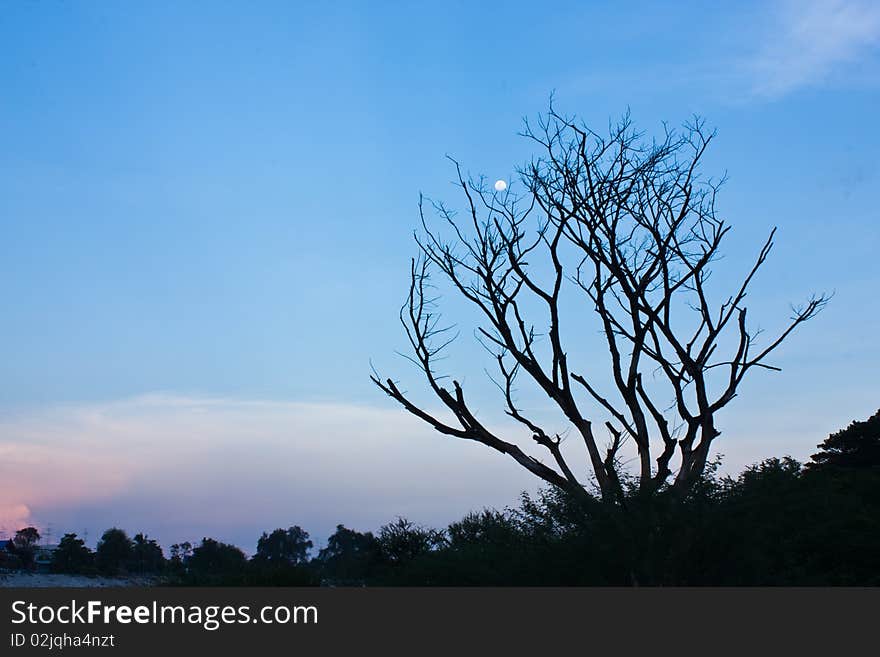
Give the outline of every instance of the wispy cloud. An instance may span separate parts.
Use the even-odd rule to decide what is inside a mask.
[[[535,490],[538,482],[510,459],[475,443],[442,436],[395,406],[374,407],[347,403],[279,402],[160,394],[103,403],[61,405],[32,411],[0,414],[0,530],[8,533],[31,522],[44,529],[51,522],[56,539],[61,532],[89,530],[90,543],[110,525],[149,533],[164,544],[210,536],[251,548],[262,530],[298,523],[322,541],[338,522],[361,529],[373,529],[399,515],[439,526],[473,509],[514,503],[522,490]],[[734,413],[724,421],[724,440],[719,446],[733,471],[767,456],[790,453],[803,458],[825,432],[808,412],[778,411],[774,413]],[[584,463],[581,473],[588,474],[579,442],[570,441],[571,463]],[[494,427],[515,441],[511,424]],[[527,449],[536,450],[525,434],[520,444]]]
[[[421,522],[445,523],[476,507],[513,503],[520,491],[536,485],[515,463],[472,443],[444,438],[396,407],[380,408],[344,403],[303,403],[153,395],[108,403],[59,406],[31,413],[0,416],[0,529],[7,533],[32,522],[43,528],[52,523],[55,534],[88,528],[92,542],[101,530],[117,524],[131,531],[146,531],[166,544],[179,540],[197,540],[207,534],[251,548],[262,530],[298,522],[322,539],[338,521],[362,529],[372,529],[401,513]]]
[[[763,43],[757,48],[747,66],[753,77],[753,90],[756,95],[767,97],[779,97],[798,89],[826,82],[836,76],[846,73],[849,67],[875,55],[880,41],[880,4],[873,0],[800,0],[781,4],[764,32]]]

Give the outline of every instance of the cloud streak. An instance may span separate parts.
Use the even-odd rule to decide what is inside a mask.
[[[321,542],[338,522],[361,530],[374,529],[400,515],[439,527],[471,510],[515,503],[521,490],[536,490],[538,482],[510,459],[473,442],[444,437],[394,406],[376,407],[346,403],[278,402],[155,394],[112,402],[53,406],[36,411],[0,414],[0,531],[9,533],[31,522],[44,529],[51,523],[55,538],[68,531],[86,532],[92,545],[104,529],[117,525],[131,532],[144,531],[164,544],[210,536],[252,549],[261,531],[299,523]],[[734,414],[725,421],[725,437],[719,445],[733,471],[767,456],[791,453],[802,459],[822,435],[810,414],[780,409]],[[564,445],[586,479],[587,473],[581,445],[575,440]],[[535,450],[526,435],[520,445]]]
[[[820,84],[844,73],[849,66],[872,56],[880,43],[880,5],[873,1],[855,0],[813,0],[783,3],[760,45],[747,65],[754,79],[754,94],[774,99],[802,88]]]
[[[403,514],[423,522],[443,523],[480,506],[513,503],[521,490],[536,487],[533,481],[513,463],[477,445],[441,437],[397,408],[382,409],[341,403],[296,403],[152,395],[110,403],[58,407],[31,414],[0,417],[0,529],[8,533],[28,522],[53,525],[56,533],[88,529],[92,543],[101,530],[116,524],[132,531],[146,531],[166,543],[212,535],[251,548],[262,530],[298,523],[323,538],[338,521],[367,530]]]

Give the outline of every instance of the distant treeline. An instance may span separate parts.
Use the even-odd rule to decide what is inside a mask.
[[[107,529],[93,552],[74,534],[65,534],[52,558],[53,572],[108,575],[151,574],[172,585],[708,585],[880,585],[880,412],[865,422],[856,422],[829,437],[805,466],[790,458],[766,460],[745,470],[737,478],[717,476],[717,462],[684,500],[661,496],[642,500],[633,481],[624,500],[612,505],[593,498],[575,500],[554,489],[523,497],[518,507],[473,513],[443,529],[430,529],[400,518],[373,532],[362,533],[340,525],[316,555],[308,533],[297,526],[263,533],[250,560],[238,547],[206,538],[196,545],[185,543],[171,545],[168,559],[155,541],[140,533],[130,539],[122,529]],[[32,566],[38,531],[26,527],[6,547],[26,567]]]

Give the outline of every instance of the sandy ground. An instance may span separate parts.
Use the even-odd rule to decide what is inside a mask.
[[[150,586],[157,584],[155,578],[141,577],[119,578],[97,577],[57,574],[29,573],[13,573],[9,574],[0,574],[0,587],[84,587],[88,588],[111,587]]]

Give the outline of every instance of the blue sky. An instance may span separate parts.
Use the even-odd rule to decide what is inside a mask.
[[[346,3],[130,3],[0,1],[0,291],[7,310],[0,325],[0,508],[0,529],[26,521],[92,534],[115,523],[171,541],[211,534],[250,547],[260,530],[299,522],[320,539],[338,521],[366,529],[399,514],[439,524],[485,504],[503,505],[534,483],[501,457],[433,435],[407,419],[369,383],[370,361],[417,387],[417,375],[393,353],[405,345],[395,317],[405,290],[419,191],[455,203],[447,152],[473,172],[507,180],[533,150],[517,133],[523,118],[544,111],[552,91],[558,107],[600,127],[629,107],[638,125],[650,132],[699,112],[720,132],[706,163],[708,172],[730,174],[719,205],[735,228],[727,247],[731,264],[745,263],[771,226],[780,226],[777,247],[749,301],[770,329],[786,318],[789,304],[814,291],[836,291],[832,305],[778,353],[783,374],[754,377],[727,415],[720,447],[732,469],[766,456],[790,453],[803,459],[828,432],[877,410],[879,351],[876,341],[878,131],[873,130],[880,99],[880,7],[856,0],[732,4],[709,9],[704,3]],[[450,358],[466,369],[479,351],[465,341]],[[501,410],[487,391],[482,401],[489,416]],[[207,518],[210,500],[220,500],[225,513]]]

